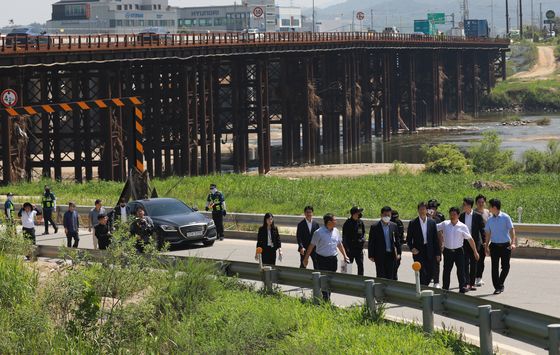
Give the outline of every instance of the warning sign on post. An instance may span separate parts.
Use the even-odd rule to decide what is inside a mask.
[[[255,7],[253,10],[253,15],[258,18],[262,17],[264,13],[263,8],[261,7]]]
[[[11,89],[5,89],[0,95],[0,102],[6,107],[12,107],[16,105],[18,101],[18,96],[15,90]]]

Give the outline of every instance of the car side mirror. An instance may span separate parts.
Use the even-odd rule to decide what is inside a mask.
[[[196,212],[200,211],[199,210],[197,206],[193,206],[192,209]]]

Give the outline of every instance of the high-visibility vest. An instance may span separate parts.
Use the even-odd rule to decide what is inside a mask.
[[[210,202],[211,207],[213,211],[222,211],[223,209],[223,196],[220,191],[215,193],[216,194],[209,194],[206,201]]]
[[[51,193],[47,194],[49,195],[44,195],[42,199],[42,207],[45,208],[53,208],[55,199],[53,194]]]

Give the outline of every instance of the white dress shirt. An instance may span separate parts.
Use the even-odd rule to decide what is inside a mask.
[[[467,227],[464,223],[458,221],[454,226],[449,219],[445,221],[437,224],[437,230],[443,232],[444,247],[448,249],[457,249],[463,247],[464,240],[473,239]]]
[[[267,229],[267,245],[270,247],[274,247],[273,240],[272,242],[271,230],[269,229]]]
[[[35,228],[35,223],[34,223],[37,213],[36,209],[29,212],[28,212],[24,211],[22,211],[21,221],[23,229],[24,228],[31,229]]]
[[[308,221],[306,218],[306,221],[310,234],[312,230],[312,222],[314,221],[310,220],[312,221]]]
[[[472,225],[473,211],[472,209],[470,213],[465,212],[465,220],[464,224],[467,226],[469,231],[473,230],[472,229]]]
[[[424,222],[421,217],[419,219],[422,232],[424,243],[424,245],[427,245],[428,241],[427,240],[427,220],[428,220],[427,216]]]
[[[121,220],[123,223],[127,221],[127,211],[126,206],[124,207],[120,207],[120,210]]]

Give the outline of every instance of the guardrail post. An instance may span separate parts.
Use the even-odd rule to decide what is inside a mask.
[[[264,283],[265,291],[268,292],[272,292],[273,287],[272,286],[272,267],[268,266],[266,266],[263,268],[264,276]]]
[[[430,290],[425,290],[421,292],[422,307],[423,321],[423,332],[431,334],[434,330],[434,317],[433,302],[434,292]]]
[[[483,305],[478,307],[479,319],[479,327],[480,347],[480,351],[482,355],[492,355],[493,353],[492,326],[491,328],[491,305]]]
[[[368,307],[371,314],[375,314],[376,312],[375,288],[375,281],[373,280],[365,280],[365,295],[366,303]]]
[[[313,272],[312,275],[313,296],[313,301],[316,305],[317,304],[322,300],[321,285],[321,273],[319,272]]]
[[[552,324],[548,326],[549,348],[549,354],[552,355],[559,355],[560,353],[560,324]]]

